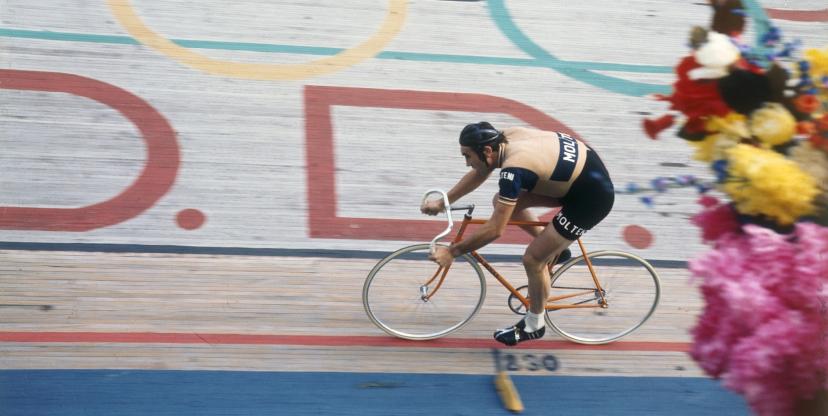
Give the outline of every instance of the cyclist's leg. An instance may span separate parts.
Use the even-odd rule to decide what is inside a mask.
[[[547,262],[551,260],[572,243],[559,234],[553,225],[548,225],[528,246],[523,257],[523,262],[528,278],[528,294],[530,298],[530,304],[529,313],[519,322],[513,326],[496,331],[494,335],[496,340],[510,346],[524,341],[541,338],[545,333],[545,326],[543,318],[546,301],[549,295],[550,277]]]
[[[543,312],[548,294],[550,284],[548,271],[544,266],[549,258],[556,255],[565,249],[574,241],[603,220],[609,214],[614,202],[614,188],[606,170],[595,152],[588,153],[583,173],[573,184],[566,196],[562,200],[562,207],[540,236],[536,237],[528,247],[523,259],[529,281],[530,309],[533,313]]]
[[[514,326],[495,332],[495,339],[508,345],[514,345],[519,342],[542,337],[545,329],[538,316],[545,311],[545,306],[549,291],[549,271],[546,266],[547,262],[568,247],[571,243],[600,222],[611,210],[614,200],[614,190],[609,176],[600,160],[594,152],[587,155],[586,165],[581,175],[573,184],[566,196],[561,200],[562,207],[550,224],[527,247],[523,260],[529,283],[530,308],[526,318]]]
[[[573,241],[561,235],[554,226],[550,225],[544,229],[542,233],[533,240],[527,248],[523,256],[523,263],[528,279],[528,291],[530,299],[530,311],[537,314],[544,313],[546,300],[549,296],[550,276],[547,263],[569,246]]]
[[[525,318],[513,327],[496,333],[495,338],[499,341],[509,345],[524,341],[543,337],[545,330],[544,315],[550,288],[550,272],[547,264],[562,253],[575,240],[588,229],[581,227],[567,219],[566,215],[570,215],[568,209],[572,207],[567,202],[554,219],[550,225],[546,226],[542,233],[531,242],[527,248],[522,259],[528,280],[529,310]]]

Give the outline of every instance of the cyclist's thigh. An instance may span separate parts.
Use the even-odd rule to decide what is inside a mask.
[[[563,236],[552,224],[546,226],[543,232],[532,241],[526,249],[525,254],[538,261],[548,261],[551,256],[558,254],[570,245],[573,241]]]
[[[614,191],[612,183],[605,169],[593,151],[589,153],[583,173],[575,181],[567,194],[562,200],[563,206],[552,222],[558,233],[570,240],[575,240],[599,223],[609,214],[614,203]]]

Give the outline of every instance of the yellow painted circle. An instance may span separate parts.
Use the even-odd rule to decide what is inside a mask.
[[[380,29],[367,40],[352,48],[347,49],[335,55],[301,64],[272,64],[244,63],[222,60],[212,59],[180,46],[154,32],[143,23],[128,0],[107,0],[107,4],[118,21],[137,41],[183,64],[217,75],[260,80],[297,80],[334,72],[356,64],[379,53],[383,48],[400,30],[405,19],[407,0],[389,0],[388,13]]]

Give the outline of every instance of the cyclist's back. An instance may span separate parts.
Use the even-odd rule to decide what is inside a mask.
[[[498,164],[501,168],[498,199],[505,204],[515,204],[522,191],[557,199],[563,207],[552,223],[558,232],[569,240],[574,240],[596,225],[609,213],[614,201],[614,189],[607,170],[595,151],[584,143],[564,133],[544,131],[520,127],[512,127],[503,130],[506,140],[499,152]]]
[[[508,139],[500,154],[501,177],[505,176],[501,172],[514,173],[522,176],[524,188],[533,193],[556,198],[560,198],[566,195],[572,184],[581,173],[586,161],[586,152],[590,150],[585,144],[563,133],[544,131],[520,127],[510,127],[502,132]]]

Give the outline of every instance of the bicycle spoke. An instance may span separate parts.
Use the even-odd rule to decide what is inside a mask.
[[[607,302],[606,308],[601,306],[602,296],[596,289],[592,275],[582,257],[563,266],[553,277],[551,296],[560,296],[585,290],[591,293],[561,300],[553,304],[566,304],[574,306],[588,306],[592,302],[596,308],[585,307],[556,309],[547,313],[547,321],[553,329],[566,338],[576,342],[591,344],[596,344],[614,341],[634,331],[648,319],[656,308],[660,295],[660,284],[654,270],[648,263],[636,256],[621,252],[606,251],[590,253],[590,258]]]
[[[432,261],[428,260],[429,245],[416,245],[399,251],[380,261],[368,277],[363,290],[363,302],[369,316],[381,329],[395,336],[411,339],[429,339],[442,336],[461,327],[478,311],[485,295],[485,284],[482,273],[468,256],[457,258],[441,283],[442,271],[436,279],[431,279],[438,268]],[[429,282],[427,287],[423,286],[425,282]]]

